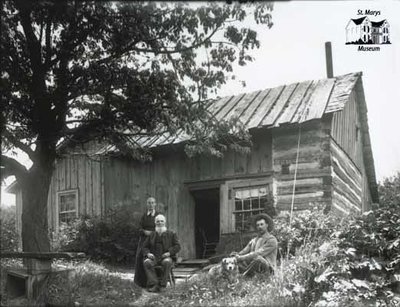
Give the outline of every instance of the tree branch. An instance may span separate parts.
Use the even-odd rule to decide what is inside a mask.
[[[1,179],[4,179],[10,176],[14,175],[18,178],[19,178],[28,174],[28,171],[25,166],[24,166],[20,163],[14,159],[7,156],[1,155]]]
[[[125,49],[125,50],[116,54],[111,55],[96,62],[100,64],[120,57],[127,53],[131,52],[132,51],[148,53],[161,54],[170,54],[181,53],[189,50],[194,49],[202,45],[206,42],[211,39],[220,28],[216,27],[208,37],[207,37],[203,40],[190,46],[183,48],[168,50],[164,47],[164,50],[159,50],[143,48],[134,48],[133,45],[135,44],[129,44]]]
[[[40,68],[42,64],[41,61],[41,47],[40,43],[35,35],[32,27],[29,8],[27,8],[27,4],[22,0],[18,1],[15,1],[20,12],[21,20],[21,24],[24,31],[29,51],[30,49],[29,55],[32,65],[35,65],[32,68],[35,73],[36,69],[33,68]]]
[[[49,15],[46,22],[46,35],[45,33],[46,49],[45,66],[48,66],[51,59],[51,15]]]
[[[20,149],[26,153],[32,161],[35,161],[36,156],[35,151],[31,149],[29,145],[23,143],[15,137],[12,133],[7,130],[4,130],[3,132],[3,136],[11,143],[16,147]]]

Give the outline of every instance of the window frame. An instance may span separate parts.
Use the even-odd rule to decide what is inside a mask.
[[[66,213],[75,211],[75,215],[76,219],[78,217],[79,209],[79,190],[77,189],[70,189],[68,190],[57,191],[56,194],[56,229],[59,230],[60,223],[60,213]],[[64,211],[60,212],[60,207],[61,203],[60,201],[60,197],[69,194],[74,194],[75,196],[75,210]]]
[[[272,176],[269,178],[245,179],[243,180],[234,180],[227,182],[224,186],[225,194],[227,199],[228,213],[227,220],[228,218],[227,224],[225,230],[221,229],[221,233],[233,233],[238,232],[236,229],[235,198],[234,196],[235,190],[243,190],[247,188],[250,189],[263,186],[267,187],[267,194],[272,193],[272,195],[276,195],[275,190],[276,188]],[[274,207],[276,204],[274,200]]]

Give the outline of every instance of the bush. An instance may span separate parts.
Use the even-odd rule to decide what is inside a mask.
[[[343,226],[331,236],[330,244],[336,248],[335,256],[324,263],[324,272],[314,278],[317,284],[313,286],[317,300],[316,306],[396,306],[400,305],[400,217],[400,206],[382,205],[379,209],[367,212],[360,216],[354,217],[348,224]]]
[[[68,225],[64,224],[60,226],[60,230],[53,234],[53,242],[52,246],[54,250],[85,252],[91,259],[103,261],[111,264],[134,265],[135,256],[139,237],[139,227],[140,215],[133,210],[132,206],[124,205],[120,205],[109,209],[103,217],[91,217],[83,216]]]
[[[316,208],[313,210],[306,210],[293,212],[292,221],[290,226],[290,214],[287,212],[281,213],[276,217],[274,222],[275,226],[273,232],[279,243],[279,255],[282,257],[287,256],[289,247],[290,251],[289,254],[294,256],[296,249],[308,242],[323,242],[329,239],[332,233],[346,221],[330,213],[326,214],[324,213],[322,208]]]
[[[213,305],[223,305],[227,303],[240,306],[247,302],[257,305],[325,306],[395,306],[399,303],[400,286],[398,281],[400,274],[400,227],[399,206],[392,204],[359,216],[342,219],[330,214],[325,214],[320,210],[294,212],[290,228],[290,216],[284,213],[279,215],[275,220],[274,234],[278,240],[281,257],[280,265],[275,275],[268,283],[260,282],[257,291],[242,291],[236,288],[232,293],[226,291],[224,297],[212,296]],[[199,303],[206,306],[210,293],[214,293],[212,287],[203,287],[201,293],[193,293],[185,299],[186,303]],[[251,280],[245,281],[240,289],[251,289]],[[234,293],[240,293],[244,296],[237,297]],[[288,255],[288,244],[291,251]]]
[[[379,197],[379,201],[382,206],[387,207],[400,207],[400,172],[396,172],[398,173],[394,176],[389,178],[385,178],[381,184],[380,183],[378,187]]]
[[[18,248],[18,238],[19,238],[16,227],[16,206],[11,206],[9,207],[2,207],[0,217],[1,217],[0,234],[0,251],[16,251]]]

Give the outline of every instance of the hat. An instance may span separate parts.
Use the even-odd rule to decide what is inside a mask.
[[[274,227],[274,223],[272,219],[268,214],[264,213],[257,214],[259,215],[254,216],[253,221],[255,227],[256,221],[263,219],[264,219],[268,226],[268,232],[270,232],[272,231]]]

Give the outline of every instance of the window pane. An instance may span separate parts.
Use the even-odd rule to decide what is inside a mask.
[[[74,212],[70,212],[66,213],[60,213],[59,218],[60,222],[68,223],[72,221],[72,220],[76,218],[76,213]]]
[[[252,209],[255,210],[260,208],[260,201],[257,197],[257,199],[253,199],[252,202]]]
[[[248,199],[244,200],[244,208],[242,209],[246,210],[250,210],[250,201],[251,200]]]
[[[258,197],[259,193],[258,188],[254,189],[251,189],[250,192],[250,197],[255,198],[253,197]]]
[[[265,208],[267,204],[267,198],[265,197],[261,198],[260,197],[259,203],[260,201],[260,208]]]
[[[76,200],[75,202],[76,196],[76,194],[74,193],[70,193],[72,194],[60,195],[60,211],[66,211],[75,210],[75,206]]]
[[[240,200],[236,200],[235,203],[235,211],[239,211],[243,210],[242,205],[242,201]]]
[[[237,190],[235,193],[235,198],[238,199],[242,199],[249,198],[250,196],[250,191],[248,190]]]

